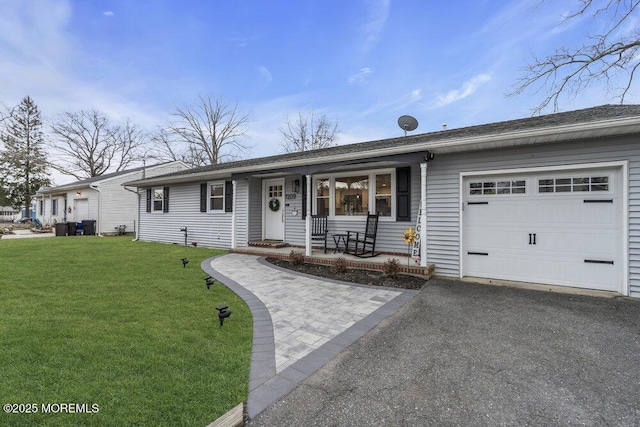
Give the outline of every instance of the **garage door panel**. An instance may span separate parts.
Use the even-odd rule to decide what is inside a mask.
[[[532,209],[536,215],[536,220],[534,224],[551,227],[555,227],[578,226],[576,225],[603,227],[614,225],[616,221],[615,211],[613,203],[584,203],[583,198],[575,199],[567,200],[559,200],[555,202],[550,200],[536,202]]]
[[[527,244],[522,233],[518,231],[508,230],[474,229],[469,231],[466,236],[468,249],[474,251],[503,250],[524,249]]]
[[[621,202],[616,191],[616,171],[612,169],[604,169],[593,172],[555,172],[551,174],[533,173],[515,177],[501,178],[494,176],[469,178],[464,180],[463,245],[463,275],[608,290],[621,290],[622,222]],[[498,182],[512,180],[526,181],[526,194],[493,194],[484,190],[488,182],[490,189],[492,180]],[[571,188],[580,190],[572,192],[564,192],[571,176],[585,176]],[[482,182],[482,192],[470,186],[470,182]],[[488,255],[469,255],[468,252],[483,253]],[[585,260],[600,261],[599,263],[586,263]],[[607,182],[604,192],[602,182]],[[591,181],[591,186],[584,184]]]
[[[550,254],[565,256],[575,256],[578,258],[582,258],[593,255],[604,256],[611,258],[615,257],[616,241],[615,235],[609,233],[601,232],[576,232],[546,231],[542,233],[536,233],[536,247],[530,250],[537,252],[546,252]]]

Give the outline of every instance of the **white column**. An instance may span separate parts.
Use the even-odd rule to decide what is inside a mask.
[[[232,189],[233,193],[232,198],[232,205],[231,228],[231,249],[235,249],[237,245],[236,234],[236,215],[237,205],[236,184],[236,180],[232,180]]]
[[[427,267],[427,205],[426,200],[427,178],[427,163],[425,162],[420,164],[421,174],[421,215],[420,222],[421,226],[420,233],[420,267]]]
[[[312,202],[313,193],[312,195],[312,186],[311,175],[306,175],[306,192],[307,196],[306,203],[306,209],[305,232],[305,256],[312,256],[311,226]]]

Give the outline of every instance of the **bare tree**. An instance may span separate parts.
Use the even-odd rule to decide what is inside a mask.
[[[285,125],[279,129],[284,139],[281,145],[287,153],[300,152],[334,146],[339,132],[337,121],[333,122],[323,114],[319,116],[314,112],[308,114],[298,111],[297,118],[293,121],[287,114]]]
[[[57,159],[50,166],[64,174],[80,179],[102,175],[108,172],[115,172],[124,170],[140,159],[140,150],[145,143],[145,136],[138,126],[128,120],[120,125],[111,124],[103,113],[95,110],[85,110],[77,112],[67,112],[60,116],[57,120],[49,125],[55,140],[52,144],[52,151]]]
[[[186,144],[175,134],[170,130],[160,126],[151,136],[151,147],[147,152],[146,157],[161,161],[181,161],[193,167],[196,167],[208,164],[208,162],[204,155],[204,150],[199,150],[195,148],[193,144]]]
[[[230,106],[221,98],[213,99],[209,96],[200,95],[198,104],[184,106],[176,109],[169,124],[154,135],[154,139],[161,155],[172,160],[181,160],[195,167],[214,164],[235,159],[249,147],[242,140],[246,135],[245,127],[248,121],[248,116],[241,113],[237,104]]]
[[[559,47],[554,53],[544,58],[534,57],[532,62],[523,69],[523,75],[509,95],[517,95],[531,88],[536,94],[544,89],[546,93],[545,98],[534,108],[534,114],[539,113],[551,104],[554,110],[558,111],[560,95],[575,96],[589,85],[598,81],[604,81],[611,94],[623,104],[634,83],[635,74],[640,64],[640,31],[635,22],[638,18],[638,7],[640,0],[578,0],[579,6],[577,11],[566,16],[564,22],[589,16],[593,19],[602,18],[608,20],[607,28],[601,33],[588,35],[585,43],[576,48]]]

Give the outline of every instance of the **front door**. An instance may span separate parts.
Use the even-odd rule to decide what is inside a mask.
[[[284,240],[284,178],[263,180],[264,208],[264,238],[271,240]]]

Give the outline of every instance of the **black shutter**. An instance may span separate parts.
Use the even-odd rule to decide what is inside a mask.
[[[147,213],[151,212],[151,208],[152,200],[151,201],[152,194],[152,190],[150,187],[146,192],[147,197],[146,200],[146,211]]]
[[[307,180],[305,175],[303,175],[302,178],[302,219],[306,219],[307,211]]]
[[[410,181],[411,171],[410,167],[396,168],[396,181],[397,185],[396,192],[396,221],[411,221],[411,200],[410,189],[411,185]]]
[[[200,212],[207,212],[207,188],[208,184],[203,182],[200,186]]]
[[[225,181],[225,198],[224,202],[225,206],[225,212],[233,212],[233,181]]]
[[[163,212],[165,213],[169,212],[169,187],[164,187],[163,190],[163,200],[164,198]]]

